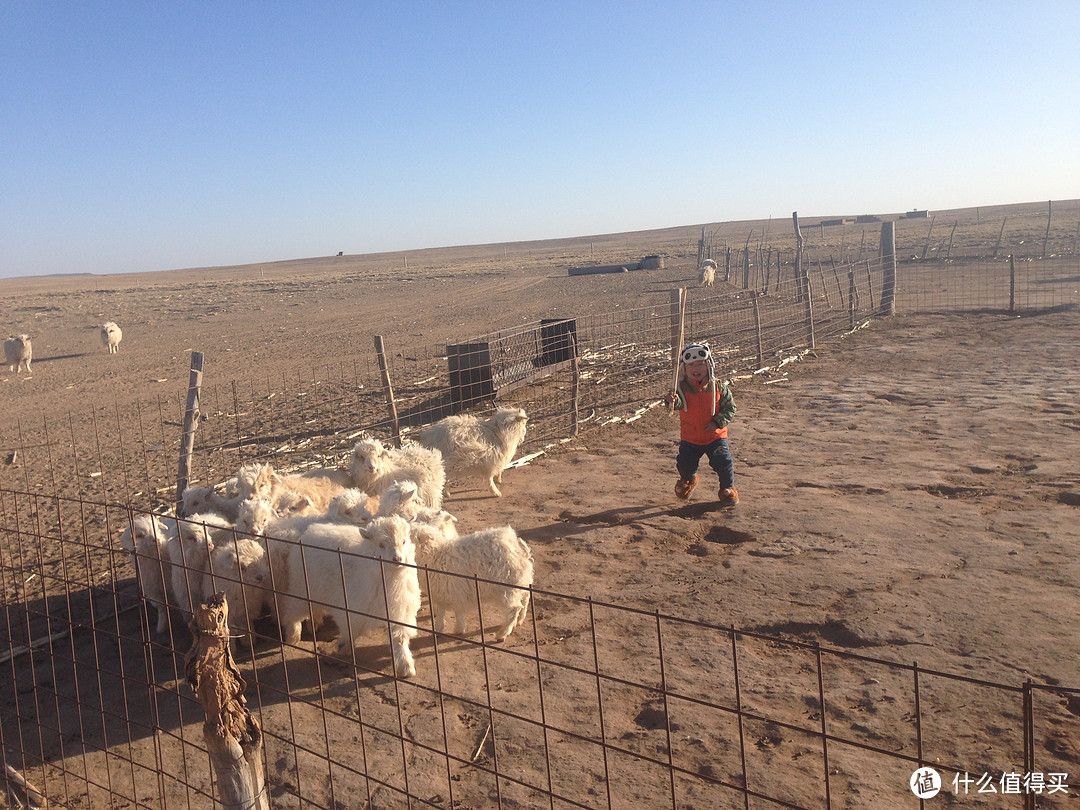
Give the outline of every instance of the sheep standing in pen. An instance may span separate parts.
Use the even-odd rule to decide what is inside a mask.
[[[120,327],[114,321],[107,321],[100,329],[100,337],[103,344],[110,354],[114,354],[118,352],[118,348],[123,336]]]
[[[413,444],[400,448],[387,448],[377,438],[365,437],[355,445],[351,455],[349,467],[353,485],[372,495],[379,495],[395,481],[414,481],[417,486],[417,497],[422,505],[436,508],[441,506],[446,475],[442,455],[437,451]]]
[[[334,497],[329,503],[326,514],[329,521],[334,522],[349,523],[355,525],[363,525],[369,522],[374,516],[370,509],[370,496],[362,490],[354,488],[348,488]]]
[[[177,537],[177,525],[175,519],[163,519],[151,514],[139,514],[131,517],[120,538],[121,547],[133,558],[139,588],[143,598],[155,607],[157,620],[155,631],[159,636],[165,632],[169,624],[169,604],[172,600],[169,596],[171,566],[168,559],[168,544]]]
[[[212,512],[232,520],[236,520],[239,514],[240,498],[235,495],[231,496],[218,493],[213,487],[186,487],[183,492],[181,498],[181,517],[185,516]]]
[[[303,621],[311,620],[315,630],[325,618],[332,618],[341,633],[334,651],[354,646],[359,636],[388,627],[395,672],[399,678],[415,676],[415,665],[408,641],[416,636],[416,616],[422,603],[415,565],[415,547],[410,536],[409,525],[401,516],[375,518],[365,527],[331,523],[314,523],[305,530],[298,542],[286,542],[267,535],[267,560],[274,591],[271,607],[280,625],[284,642],[296,646],[300,641]]]
[[[533,581],[533,557],[528,545],[508,526],[487,529],[452,539],[435,531],[418,531],[414,535],[418,563],[422,566],[420,581],[428,595],[435,632],[443,632],[447,611],[455,613],[455,635],[462,635],[466,627],[465,614],[480,613],[483,625],[480,632],[494,632],[497,641],[502,641],[524,620],[530,599],[530,588]]]
[[[236,475],[237,497],[239,501],[255,498],[267,499],[280,515],[316,515],[324,513],[332,498],[344,490],[350,483],[349,473],[344,470],[317,469],[300,474],[280,474],[270,464],[249,463],[240,467]]]
[[[420,438],[421,445],[441,451],[447,472],[461,475],[480,474],[487,478],[490,491],[497,496],[502,496],[497,484],[502,482],[502,471],[512,459],[525,435],[528,417],[524,409],[501,407],[490,418],[480,419],[471,415],[457,415],[446,417],[423,431]]]
[[[700,281],[700,286],[710,287],[713,286],[717,269],[717,263],[712,259],[704,259],[699,267]]]
[[[208,580],[210,557],[216,542],[233,536],[233,528],[226,519],[213,513],[204,513],[177,520],[178,536],[167,546],[171,565],[171,581],[173,594],[177,607],[189,618],[194,608],[210,595],[208,591],[210,584]]]
[[[261,615],[268,600],[270,584],[269,574],[265,561],[266,549],[260,542],[249,537],[236,536],[218,539],[210,553],[209,570],[205,584],[206,597],[219,592],[224,592],[229,608],[228,624],[235,635],[248,639],[251,647],[252,622]]]
[[[31,363],[32,359],[32,343],[28,334],[21,334],[5,340],[4,345],[5,360],[10,370],[18,374],[25,368],[28,373],[32,373]]]

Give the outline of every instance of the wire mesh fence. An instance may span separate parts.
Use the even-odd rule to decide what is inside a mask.
[[[416,678],[389,677],[388,621],[358,648],[337,655],[313,652],[311,636],[289,645],[266,618],[235,653],[262,728],[272,807],[524,806],[573,807],[830,807],[840,797],[857,795],[864,806],[908,806],[910,775],[930,764],[975,807],[1053,806],[1068,795],[1069,756],[1051,743],[1080,730],[1080,720],[1060,707],[1080,704],[1080,690],[1030,683],[1005,684],[902,664],[832,648],[536,589],[528,618],[506,645],[491,644],[478,637],[435,634],[427,609],[415,618]],[[175,625],[155,636],[127,559],[108,538],[133,515],[126,509],[97,502],[5,492],[1,497],[5,623],[0,739],[13,795],[25,782],[54,806],[211,806],[216,789],[202,733],[203,714],[188,685],[182,656],[188,632]],[[999,774],[986,765],[996,792],[979,794],[965,763],[985,763],[990,741]],[[801,774],[798,790],[778,788],[770,773],[778,766]],[[540,623],[559,628],[557,642],[537,632]],[[404,566],[425,582],[431,571]]]
[[[507,806],[829,807],[841,795],[859,795],[869,807],[910,802],[909,776],[929,763],[984,806],[1053,806],[1067,794],[1068,755],[1055,752],[1050,735],[1076,733],[1077,690],[978,680],[821,647],[537,589],[515,644],[496,646],[475,637],[436,635],[428,609],[416,618],[417,677],[408,681],[387,675],[390,626],[346,657],[313,654],[311,639],[288,645],[265,617],[255,626],[254,645],[236,652],[262,727],[272,803],[280,807]],[[0,563],[4,592],[0,734],[11,801],[32,804],[35,791],[60,806],[211,807],[216,787],[201,734],[202,712],[183,680],[187,631],[171,624],[166,637],[154,635],[128,559],[114,541],[133,515],[173,505],[185,403],[178,397],[89,408],[58,423],[23,418],[0,434],[0,447],[19,462],[0,468]],[[246,460],[268,461],[285,471],[341,466],[362,432],[409,441],[424,427],[450,413],[485,410],[494,402],[524,407],[531,416],[524,454],[650,405],[670,386],[675,307],[657,304],[598,315],[539,323],[387,356],[385,380],[376,357],[310,366],[278,380],[212,381],[201,387],[191,483],[222,484]],[[880,260],[807,264],[808,296],[780,254],[749,262],[724,285],[688,289],[685,333],[712,344],[722,376],[734,378],[777,365],[882,313],[885,270]],[[1080,270],[1075,258],[925,261],[901,265],[895,292],[896,312],[1062,309],[1079,305]],[[960,763],[984,763],[987,738],[995,743],[996,792],[980,794]],[[776,787],[768,777],[783,748],[784,764],[806,772],[798,796]],[[558,643],[540,643],[539,622],[559,629]],[[982,730],[972,717],[992,718]]]

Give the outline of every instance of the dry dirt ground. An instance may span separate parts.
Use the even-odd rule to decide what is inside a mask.
[[[742,502],[727,513],[709,510],[710,473],[688,506],[672,497],[677,420],[659,406],[632,423],[606,426],[504,475],[503,499],[492,498],[476,481],[452,486],[446,505],[467,529],[510,522],[535,551],[537,589],[805,642],[1005,684],[1077,687],[1080,511],[1080,314],[1068,311],[1018,317],[992,313],[912,316],[881,321],[808,355],[772,378],[734,381],[738,409],[730,438]],[[655,274],[632,274],[637,288],[627,296],[627,276],[565,277],[554,261],[508,274],[481,267],[444,278],[402,278],[400,272],[315,279],[209,280],[192,274],[114,290],[47,288],[4,299],[38,324],[34,375],[0,374],[3,401],[63,414],[79,396],[142,396],[158,378],[184,378],[188,348],[202,348],[227,376],[296,365],[296,344],[326,334],[320,355],[366,351],[376,330],[432,343],[561,312],[588,298],[594,311],[667,299],[669,289],[690,277],[686,258]],[[1000,701],[994,689],[949,706],[950,685],[928,686],[925,750],[976,774],[1022,769],[1019,700]],[[838,695],[828,701],[836,731],[885,746],[896,727],[910,723],[907,680],[838,661],[830,677]],[[758,789],[801,805],[822,806],[814,768],[804,767],[808,745],[775,727],[752,731],[751,779]],[[764,646],[748,649],[742,675],[751,704],[782,719],[812,720],[818,685],[798,666]],[[356,733],[327,727],[305,708],[268,698],[272,686],[323,694],[323,680],[340,681],[340,668],[299,677],[266,646],[257,649],[265,722],[306,741]],[[855,808],[917,806],[900,767],[881,773],[863,753],[837,751],[832,762],[834,805]],[[1047,693],[1041,707],[1035,758],[1037,770],[1069,772],[1069,799],[1080,797],[1080,698]],[[537,596],[534,623],[516,632],[504,646],[527,654],[585,638],[585,620],[565,600]],[[723,679],[725,634],[703,630],[698,646],[679,647],[666,677],[705,698]],[[737,780],[730,732],[684,716],[680,718],[697,772]],[[553,792],[601,807],[603,794],[572,764],[552,773]],[[288,753],[270,751],[270,779],[281,807],[298,787]],[[614,806],[663,806],[667,799],[625,772]],[[110,317],[126,329],[120,355],[104,355],[92,327]],[[413,782],[416,793],[446,807],[445,765]],[[490,787],[468,794],[469,773],[458,775],[457,807],[491,806]],[[344,717],[370,706],[363,694],[331,687],[323,698],[340,701]],[[942,796],[942,806],[1022,806],[1003,797]],[[417,642],[418,682],[429,683],[435,671],[429,636]],[[551,698],[549,722],[568,722],[577,710],[570,692]],[[624,736],[648,735],[644,698],[629,711]],[[451,730],[475,742],[475,711],[451,716]],[[685,807],[743,806],[739,795],[688,800]],[[633,641],[614,665],[629,674],[639,665]],[[360,647],[370,666],[389,668],[385,649]],[[620,647],[616,621],[599,629],[604,648]],[[453,644],[439,666],[468,682],[469,667],[452,664]],[[385,702],[424,700],[394,696],[385,680],[369,686]],[[515,768],[514,735],[509,732],[499,769]],[[376,789],[373,806],[404,806],[392,792]],[[1070,806],[1060,794],[1039,799],[1044,807]],[[506,797],[507,806],[533,807],[537,799]],[[420,713],[406,734],[423,735]],[[493,304],[506,316],[492,323]]]

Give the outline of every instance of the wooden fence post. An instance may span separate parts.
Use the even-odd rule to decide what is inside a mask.
[[[383,337],[379,335],[374,335],[374,344],[377,355],[384,391],[388,407],[394,443],[396,447],[401,448],[400,425],[386,359]]]
[[[571,438],[577,438],[579,431],[579,413],[580,403],[579,399],[580,385],[580,368],[576,330],[568,333],[570,341],[570,347],[572,352],[571,361],[571,372],[572,376],[571,391]]]
[[[1009,313],[1015,312],[1015,264],[1014,257],[1011,253],[1009,257],[1010,273]]]
[[[757,347],[758,364],[757,366],[759,370],[764,367],[763,343],[759,299],[759,295],[755,292],[752,297],[753,312],[754,318]]]
[[[797,212],[793,212],[792,216],[794,229],[797,242],[796,250],[794,271],[795,279],[797,300],[802,300],[805,289],[804,279],[805,275],[803,267],[803,257],[804,241],[801,232]]]
[[[1007,217],[1004,217],[1002,223],[998,237],[995,245],[992,258],[996,260],[998,255],[1001,244],[1004,229],[1007,221]]]
[[[230,810],[270,810],[263,765],[262,734],[258,721],[249,711],[243,694],[246,684],[232,657],[228,621],[228,606],[224,593],[218,593],[194,610],[191,626],[196,640],[185,658],[185,676],[205,713],[203,736],[214,769],[221,804]]]
[[[199,404],[203,366],[203,353],[192,350],[191,357],[188,393],[183,422],[183,433],[180,452],[176,490],[174,502],[179,515],[182,510],[182,497],[184,490],[188,487],[191,474],[191,463],[195,434],[200,417]]]
[[[856,318],[856,289],[854,265],[850,265],[848,273],[848,298],[849,320],[849,330],[854,330]]]
[[[895,244],[895,223],[891,221],[882,222],[881,237],[881,251],[883,271],[883,281],[880,306],[880,314],[890,316],[895,315],[895,290],[897,266]]]

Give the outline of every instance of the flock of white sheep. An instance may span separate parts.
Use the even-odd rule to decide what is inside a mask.
[[[32,341],[29,335],[24,333],[12,336],[5,340],[4,345],[5,364],[11,372],[20,373],[24,370],[28,373],[32,373],[31,365],[33,356]],[[114,321],[108,321],[100,327],[100,338],[105,348],[111,354],[118,353],[118,348],[123,336],[120,327]]]
[[[282,642],[297,645],[306,621],[313,635],[328,618],[340,632],[334,651],[351,650],[360,636],[388,627],[395,674],[405,679],[416,674],[409,642],[415,636],[423,591],[427,597],[434,631],[443,632],[448,613],[455,614],[455,634],[465,633],[467,615],[480,614],[481,630],[502,641],[525,619],[533,580],[532,551],[509,525],[460,535],[455,517],[441,508],[447,476],[479,474],[487,478],[492,493],[500,494],[496,484],[524,437],[528,417],[522,408],[498,408],[492,417],[451,416],[421,432],[420,442],[395,449],[370,436],[356,443],[345,466],[287,474],[259,462],[242,465],[234,477],[216,487],[187,488],[176,515],[133,514],[120,539],[124,549],[133,556],[141,593],[156,610],[158,635],[168,630],[171,609],[187,616],[214,593],[226,593],[230,628],[237,638],[251,638],[253,621],[267,614],[278,623]]]

